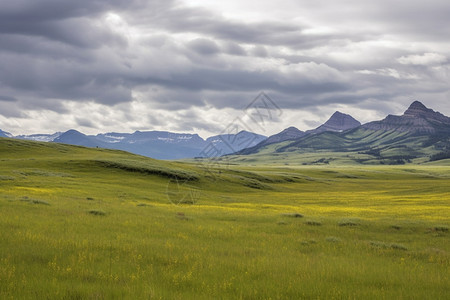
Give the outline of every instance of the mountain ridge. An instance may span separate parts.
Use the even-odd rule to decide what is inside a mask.
[[[308,163],[328,163],[336,157],[341,159],[358,163],[385,164],[403,164],[415,160],[423,162],[430,160],[450,158],[450,118],[427,107],[418,101],[414,101],[401,116],[388,115],[384,120],[370,122],[341,132],[337,131],[325,131],[314,134],[308,134],[293,141],[274,144],[262,147],[250,153],[245,149],[237,153],[236,157],[246,155],[253,157],[248,159],[255,161],[257,157],[283,157],[287,156],[296,157],[300,160],[317,155],[331,155]]]
[[[361,123],[348,114],[346,114],[336,111],[325,123],[312,130],[302,131],[294,127],[289,127],[278,133],[271,136],[253,147],[244,149],[236,153],[246,155],[256,153],[260,149],[268,145],[282,142],[299,139],[309,135],[319,134],[318,133],[330,131],[335,132],[340,132],[351,129],[357,127],[361,125]]]
[[[132,133],[122,133],[112,132],[93,135],[86,135],[76,130],[72,129],[65,132],[57,132],[53,134],[41,134],[13,136],[6,132],[0,130],[0,136],[39,141],[56,142],[91,147],[98,147],[122,150],[159,159],[207,158],[233,154],[238,155],[249,155],[256,154],[270,146],[278,153],[301,151],[308,149],[312,151],[326,150],[333,151],[357,151],[371,153],[384,151],[390,147],[403,156],[409,156],[420,155],[421,151],[420,147],[425,148],[431,146],[440,151],[445,151],[450,148],[450,118],[427,107],[419,101],[413,101],[402,115],[388,115],[383,119],[362,124],[350,115],[336,111],[326,122],[314,129],[303,131],[291,126],[269,137],[246,131],[235,133],[216,135],[203,139],[198,134],[176,133],[165,131],[136,131]],[[414,140],[418,142],[412,146],[404,146]],[[396,149],[404,147],[402,151]]]
[[[364,128],[374,130],[393,130],[401,132],[410,132],[416,134],[435,134],[447,130],[442,130],[442,125],[445,127],[450,126],[450,118],[440,113],[428,108],[416,99],[401,116],[389,115],[383,120],[370,122],[361,126]]]
[[[119,133],[115,132],[101,133],[94,135],[87,135],[74,129],[70,129],[65,132],[59,132],[52,134],[40,134],[12,136],[2,135],[4,137],[11,137],[19,139],[28,140],[69,144],[94,148],[98,147],[102,148],[122,150],[141,155],[159,159],[179,159],[199,157],[215,157],[235,152],[247,147],[251,147],[268,137],[247,131],[241,131],[237,133],[221,134],[212,136],[206,139],[201,138],[198,134],[176,133],[165,131],[136,131],[132,133]]]

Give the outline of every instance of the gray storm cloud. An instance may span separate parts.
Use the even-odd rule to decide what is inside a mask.
[[[69,115],[74,108],[94,103],[112,109],[126,106],[160,110],[167,113],[194,108],[241,109],[244,103],[263,90],[273,95],[284,109],[316,109],[329,105],[349,105],[369,109],[376,107],[386,110],[392,109],[392,103],[406,104],[411,98],[420,98],[444,111],[449,99],[450,5],[448,1],[380,1],[345,1],[341,3],[322,0],[313,5],[308,1],[288,1],[292,17],[283,17],[274,11],[270,18],[243,18],[245,10],[236,19],[205,5],[192,6],[188,1],[105,1],[18,0],[0,2],[0,117],[0,128],[8,125],[8,118],[14,118],[16,123],[46,111]],[[174,128],[215,128],[205,117],[203,125],[191,118],[182,116],[166,126]],[[74,116],[74,125],[101,127],[102,120],[90,120],[88,116]],[[151,118],[145,118],[139,126],[152,127]],[[259,8],[270,10],[270,2],[262,1]],[[117,114],[117,123],[130,121]]]

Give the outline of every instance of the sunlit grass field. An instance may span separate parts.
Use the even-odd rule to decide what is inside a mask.
[[[208,162],[187,163],[158,161],[118,151],[0,139],[0,299],[448,299],[450,292],[450,217],[450,165],[440,164],[392,166],[304,166],[278,165],[219,165]]]

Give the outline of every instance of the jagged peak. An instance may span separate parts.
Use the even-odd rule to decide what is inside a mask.
[[[350,115],[348,114],[342,113],[338,111],[337,111],[323,124],[326,125],[331,124],[336,122],[341,123],[346,121],[355,124],[359,124],[360,126],[360,122],[358,121]]]
[[[339,111],[335,111],[331,117],[336,116],[348,116],[348,114],[343,113]]]
[[[413,102],[412,103],[409,107],[404,113],[404,115],[409,116],[415,116],[427,114],[432,113],[434,113],[435,112],[431,109],[427,108],[424,104],[417,100]]]
[[[415,100],[416,101],[412,102],[408,109],[415,109],[428,110],[428,109],[424,104],[419,101]]]

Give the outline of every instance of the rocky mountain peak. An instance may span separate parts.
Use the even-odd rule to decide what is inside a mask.
[[[404,113],[405,116],[416,116],[427,115],[435,113],[433,110],[428,108],[423,104],[419,101],[414,101]]]
[[[417,101],[412,102],[409,108],[410,109],[419,109],[426,110],[428,109],[424,104],[419,101],[415,100]]]
[[[418,101],[414,101],[404,113],[402,116],[388,115],[384,120],[371,122],[362,126],[365,128],[373,130],[394,130],[400,132],[408,132],[418,134],[434,134],[444,132],[446,132],[450,126],[450,118],[445,116],[442,114],[426,107],[425,105]]]
[[[343,125],[343,126],[347,125],[351,125],[352,127],[361,125],[360,124],[360,122],[355,119],[351,116],[347,114],[342,113],[338,111],[336,111],[325,124],[332,124]]]
[[[336,111],[325,123],[316,129],[315,128],[314,133],[317,133],[325,131],[334,131],[336,132],[343,131],[357,127],[361,125],[362,124],[351,116],[347,114],[342,113],[338,111]]]

